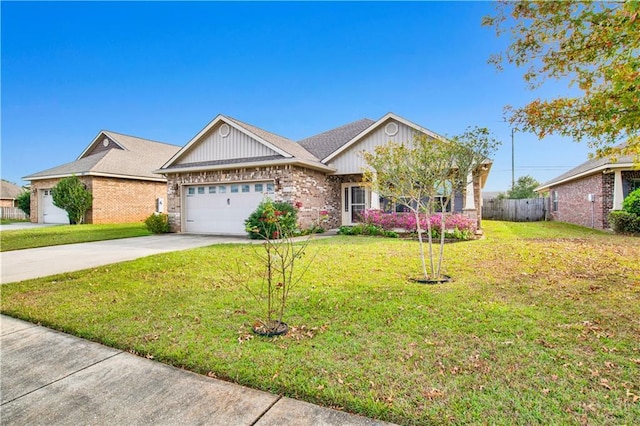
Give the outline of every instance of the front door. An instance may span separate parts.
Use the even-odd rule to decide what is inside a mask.
[[[342,225],[349,226],[361,222],[360,216],[366,209],[370,208],[370,198],[371,198],[369,189],[357,183],[347,183],[342,185]]]

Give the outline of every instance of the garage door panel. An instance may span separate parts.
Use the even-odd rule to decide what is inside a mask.
[[[43,212],[43,223],[62,224],[69,224],[69,220],[68,215],[66,211],[54,205],[53,200],[50,189],[42,190]]]
[[[269,182],[253,182],[249,183],[229,184],[215,184],[196,186],[189,186],[185,188],[185,232],[239,235],[246,235],[244,221],[253,212],[261,201],[268,195],[267,190],[273,191],[273,184]]]

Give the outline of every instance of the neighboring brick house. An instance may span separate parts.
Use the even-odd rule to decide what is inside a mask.
[[[1,180],[0,195],[0,207],[17,207],[16,198],[25,190],[17,185],[3,179]]]
[[[391,141],[411,144],[416,134],[424,134],[432,138],[442,137],[395,114],[389,113],[378,120],[362,119],[297,142],[288,139],[224,115],[219,115],[196,135],[157,172],[167,177],[168,195],[168,210],[172,230],[178,232],[233,234],[245,234],[244,221],[265,196],[286,202],[302,204],[299,210],[299,225],[303,228],[310,227],[325,211],[329,217],[324,227],[335,228],[341,225],[351,225],[359,220],[359,213],[368,208],[380,208],[381,198],[362,183],[362,171],[365,164],[360,152]],[[480,193],[492,165],[489,161],[469,183],[464,200],[459,196],[456,209],[479,219]]]
[[[640,187],[640,170],[634,169],[632,156],[621,156],[614,162],[607,158],[590,160],[549,181],[538,187],[536,192],[549,192],[549,213],[552,220],[567,222],[598,229],[609,229],[607,217],[611,210],[621,210],[624,198],[632,191]]]
[[[181,147],[107,131],[101,131],[75,161],[27,176],[22,179],[31,181],[31,221],[41,223],[69,223],[66,212],[53,205],[51,190],[62,178],[74,175],[78,177],[92,193],[93,199],[92,207],[85,216],[85,222],[97,224],[112,223],[123,223],[141,221],[160,208],[165,212],[166,179],[152,172],[162,165],[178,151]]]

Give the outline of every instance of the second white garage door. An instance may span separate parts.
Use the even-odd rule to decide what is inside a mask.
[[[43,219],[42,218],[43,223],[58,224],[69,224],[69,220],[67,212],[65,210],[61,209],[53,204],[53,197],[50,189],[42,190],[43,211],[42,209]]]
[[[185,208],[185,232],[236,235],[246,235],[244,222],[266,196],[272,196],[274,189],[273,182],[252,182],[250,183],[226,184],[215,184],[184,186]]]

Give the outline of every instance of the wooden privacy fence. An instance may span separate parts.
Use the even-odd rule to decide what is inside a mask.
[[[545,220],[546,216],[546,212],[547,198],[533,198],[529,199],[495,199],[483,200],[482,213],[482,219],[510,221],[516,222],[523,221],[538,221]]]
[[[16,207],[0,207],[0,219],[21,220],[28,220],[29,218],[23,211]]]

